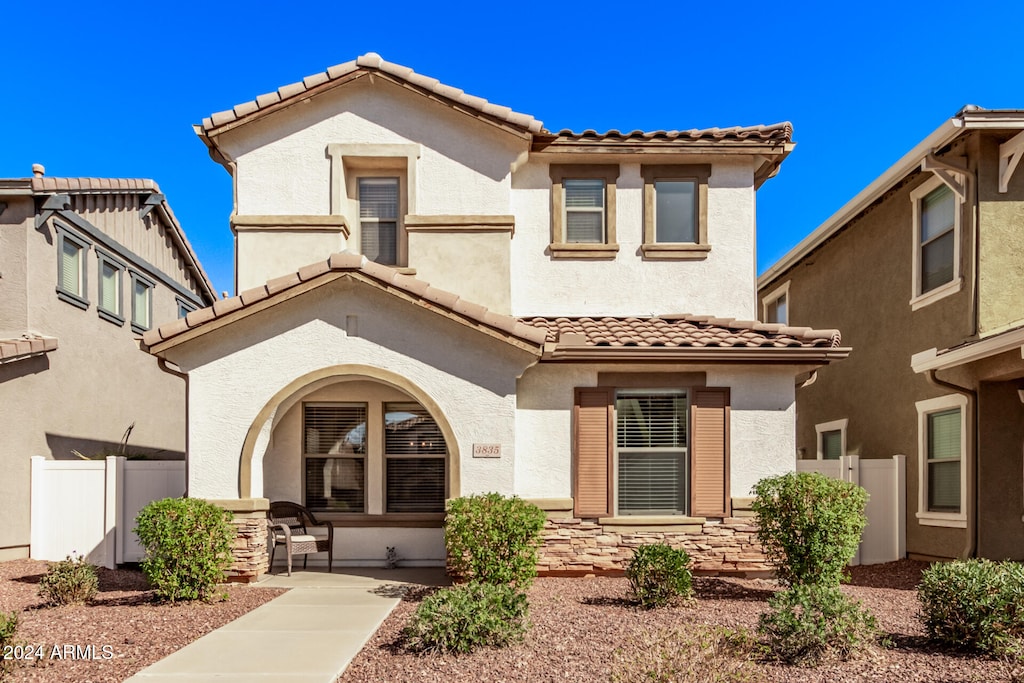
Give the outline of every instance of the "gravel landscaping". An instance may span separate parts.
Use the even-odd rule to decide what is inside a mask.
[[[607,681],[634,666],[647,644],[672,630],[685,632],[703,624],[754,629],[771,593],[778,589],[774,581],[759,579],[695,578],[696,601],[690,605],[643,612],[626,601],[625,578],[539,578],[529,592],[532,628],[523,644],[504,650],[487,650],[465,656],[412,655],[404,651],[400,633],[424,592],[412,592],[404,599],[339,679],[340,683],[387,682]],[[806,669],[751,662],[750,681],[807,682],[875,681],[908,683],[913,682],[1008,681],[1011,669],[1006,663],[930,646],[917,619],[916,585],[926,564],[907,560],[888,564],[852,568],[852,582],[842,590],[863,602],[875,615],[892,644],[861,660]],[[720,680],[697,677],[683,680]]]
[[[212,603],[156,604],[142,572],[127,569],[111,570],[99,568],[99,592],[89,605],[46,608],[38,596],[38,581],[47,570],[47,563],[33,560],[17,560],[0,563],[0,612],[19,611],[20,622],[17,637],[24,646],[31,646],[34,659],[25,661],[26,649],[21,649],[22,664],[16,667],[5,681],[61,681],[120,682],[205,634],[228,623],[281,594],[284,590],[236,585],[227,586],[228,600]]]

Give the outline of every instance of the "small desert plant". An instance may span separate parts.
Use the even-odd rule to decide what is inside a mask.
[[[425,598],[419,606],[404,631],[409,649],[419,652],[452,653],[467,653],[481,647],[504,647],[522,640],[527,629],[528,602],[526,596],[511,586],[474,582],[439,590]]]
[[[210,600],[216,595],[215,588],[224,578],[224,573],[232,564],[231,546],[235,536],[231,513],[203,500],[194,498],[169,498],[150,503],[138,514],[136,532],[146,552],[141,568],[160,599],[171,602],[182,600]]]
[[[445,524],[445,539],[452,572],[464,579],[495,584],[514,584],[521,589],[528,587],[536,576],[537,552],[540,542],[540,534],[546,519],[545,512],[536,506],[516,497],[506,498],[496,492],[453,499],[449,504]]]
[[[868,495],[863,488],[815,473],[791,473],[761,480],[753,487],[756,498],[752,506],[758,517],[758,537],[770,562],[775,566],[777,578],[786,586],[813,584],[838,587],[843,577],[845,568],[856,552],[866,520],[864,512]]]
[[[4,655],[8,648],[14,646],[17,642],[16,637],[19,624],[18,612],[12,612],[8,613],[0,611],[0,680],[3,680],[6,676],[17,664],[17,660],[12,658],[6,658]]]
[[[698,626],[676,631],[641,635],[634,638],[623,648],[615,651],[611,679],[615,683],[753,683],[763,678],[754,662],[759,647],[755,639],[745,630],[734,631],[728,628]]]
[[[1000,655],[1019,649],[1020,639],[1024,637],[1024,565],[1014,562],[993,562],[984,558],[933,564],[923,572],[918,591],[918,598],[921,604],[920,617],[929,636],[942,643]]]
[[[690,558],[684,549],[675,549],[665,543],[638,545],[626,569],[626,576],[629,582],[630,594],[645,609],[665,606],[679,599],[689,597],[692,591],[692,575],[689,569]]]
[[[50,605],[56,606],[85,603],[95,595],[98,589],[98,578],[95,566],[88,562],[84,556],[68,555],[65,560],[50,564],[46,573],[39,581],[39,595]]]
[[[811,666],[830,660],[846,660],[865,652],[878,640],[877,624],[873,615],[834,586],[798,584],[776,594],[769,601],[769,611],[761,615],[758,629],[763,638],[767,655],[787,664]]]

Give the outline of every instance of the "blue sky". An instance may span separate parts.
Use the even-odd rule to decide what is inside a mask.
[[[177,3],[153,6],[119,2],[15,3],[5,9],[0,65],[4,94],[0,101],[0,177],[27,177],[33,163],[44,163],[48,175],[144,177],[158,181],[218,290],[232,290],[231,182],[227,172],[211,160],[190,126],[211,114],[370,51],[471,93],[541,119],[548,129],[683,129],[792,121],[798,147],[758,195],[758,272],[763,271],[966,102],[989,108],[1024,108],[1024,57],[1016,34],[1024,17],[1024,3],[1018,2],[757,3],[538,4],[490,3]]]

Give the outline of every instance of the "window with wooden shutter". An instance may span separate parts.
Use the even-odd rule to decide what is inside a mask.
[[[715,517],[727,516],[730,512],[728,487],[729,483],[729,389],[699,388],[693,390],[691,402],[692,422],[691,445],[691,514],[696,516]]]
[[[612,414],[614,390],[603,387],[590,388],[577,388],[575,394],[574,425],[574,488],[575,516],[580,517],[599,517],[611,514],[611,478]]]

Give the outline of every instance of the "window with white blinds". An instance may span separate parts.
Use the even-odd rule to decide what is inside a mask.
[[[603,243],[605,239],[605,183],[603,179],[588,178],[584,179],[564,179],[563,184],[565,213],[566,239],[567,243]]]
[[[329,404],[309,403],[303,405],[303,451],[305,482],[305,505],[314,511],[365,512],[366,500],[366,477],[367,407],[366,403],[337,403]]]
[[[617,464],[617,508],[619,514],[686,514],[688,472],[687,405],[686,391],[631,391],[618,393],[616,397],[615,440]]]
[[[927,470],[928,512],[959,512],[961,500],[961,410],[956,408],[927,414]]]
[[[398,223],[400,207],[399,186],[399,177],[387,177],[371,178],[358,178],[358,192],[361,242],[363,254],[369,259],[378,263],[389,265],[398,265]]]
[[[427,512],[443,512],[445,497],[445,467],[447,447],[443,434],[433,417],[419,404],[414,402],[389,402],[384,405],[385,505],[385,511],[390,513]]]
[[[100,312],[106,313],[119,321],[124,321],[121,317],[121,290],[122,268],[101,255],[99,259],[99,301],[98,305]]]
[[[83,259],[84,247],[61,235],[61,243],[58,281],[60,290],[79,297],[84,297],[83,276]]]

